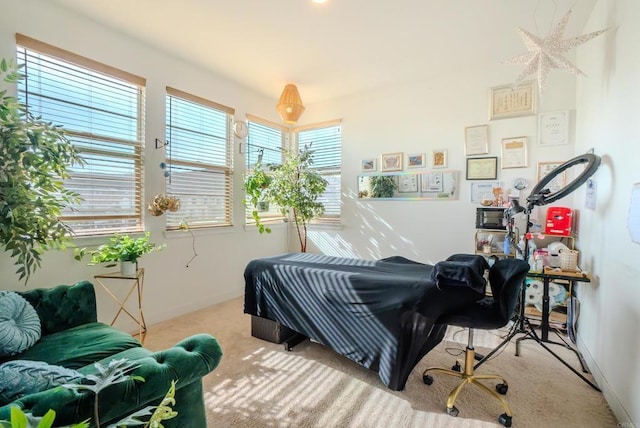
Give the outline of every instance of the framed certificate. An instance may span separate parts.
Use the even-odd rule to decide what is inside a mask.
[[[564,162],[538,162],[537,169],[537,182],[541,181],[543,177],[544,177],[550,173]],[[559,174],[555,177],[547,184],[547,188],[553,193],[554,193],[566,186],[567,182],[567,172],[566,170]]]
[[[513,168],[520,168],[527,167],[527,137],[516,137],[512,138],[506,138],[502,140],[502,169]]]
[[[484,154],[488,153],[488,125],[481,125],[479,126],[471,126],[465,128],[465,156]]]
[[[563,145],[569,143],[569,119],[570,113],[567,109],[566,111],[561,111],[542,113],[538,115],[538,144],[544,146]]]
[[[537,104],[536,92],[537,94],[536,81],[527,81],[516,87],[510,85],[504,85],[491,88],[489,92],[489,120],[536,114]]]
[[[484,157],[480,158],[467,158],[466,167],[466,180],[495,180],[497,177],[497,157]]]

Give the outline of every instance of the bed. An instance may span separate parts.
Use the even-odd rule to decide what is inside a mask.
[[[445,337],[446,325],[437,324],[438,318],[449,311],[479,299],[484,293],[484,281],[481,277],[471,288],[464,282],[453,282],[451,287],[431,277],[435,266],[413,261],[399,256],[378,260],[353,259],[306,253],[290,253],[253,260],[244,268],[245,288],[244,313],[275,321],[323,345],[369,369],[377,371],[380,379],[391,390],[402,390],[414,366]],[[464,256],[480,260],[485,260],[478,256]]]

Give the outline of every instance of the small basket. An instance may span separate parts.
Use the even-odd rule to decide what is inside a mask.
[[[578,257],[579,251],[575,250],[560,250],[560,269],[567,271],[573,271],[573,272],[577,271],[577,267]]]

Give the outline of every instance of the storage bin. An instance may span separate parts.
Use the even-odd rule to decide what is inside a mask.
[[[251,336],[274,343],[279,344],[293,336],[297,332],[283,325],[278,322],[252,315],[251,320]]]
[[[577,271],[578,257],[579,251],[575,250],[560,250],[560,269],[567,271]]]

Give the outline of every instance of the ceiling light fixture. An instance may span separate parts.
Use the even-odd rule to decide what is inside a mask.
[[[293,84],[287,84],[284,88],[276,107],[277,112],[279,113],[285,124],[295,124],[305,110],[305,108],[300,97],[297,87]]]

